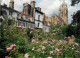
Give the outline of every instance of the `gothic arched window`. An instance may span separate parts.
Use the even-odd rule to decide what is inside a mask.
[[[61,12],[61,17],[63,17],[63,12]]]

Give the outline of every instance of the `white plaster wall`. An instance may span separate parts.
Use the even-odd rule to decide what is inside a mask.
[[[15,12],[13,12],[12,15],[12,17],[16,18],[17,17],[17,13]]]
[[[38,12],[36,12],[35,15],[35,27],[36,27],[39,28],[43,28],[43,14],[42,14]],[[38,15],[40,15],[40,18],[38,22],[38,19]],[[39,23],[39,27],[38,27],[38,23]]]
[[[8,17],[9,13],[9,10],[2,8],[3,11],[6,11]]]
[[[43,14],[42,14],[38,12],[36,12],[35,17],[36,20],[38,20],[38,15],[40,15],[40,21],[43,21]]]
[[[35,25],[32,23],[28,23],[27,21],[27,27],[31,29],[34,29]]]

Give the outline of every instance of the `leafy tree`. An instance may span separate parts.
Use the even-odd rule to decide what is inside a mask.
[[[77,34],[79,37],[80,33],[80,10],[79,10],[73,15],[73,19],[72,24],[76,26],[77,26]]]
[[[80,27],[79,29],[80,25],[80,10],[79,10],[75,13],[74,13],[72,18],[73,18],[72,24],[77,26],[77,30],[76,33],[80,38]],[[72,4],[70,5],[74,6],[74,5],[79,3],[80,1],[80,0],[71,0],[72,2]]]
[[[78,3],[80,2],[80,0],[71,0],[72,4],[71,5],[73,6]]]

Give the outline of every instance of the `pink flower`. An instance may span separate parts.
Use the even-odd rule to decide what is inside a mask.
[[[72,48],[73,51],[75,48]]]
[[[74,51],[78,54],[80,54],[80,51]]]
[[[36,42],[35,39],[32,39],[32,43],[35,43]]]
[[[52,42],[49,43],[52,44]]]
[[[57,35],[55,34],[57,33],[53,33],[53,36]]]
[[[14,44],[11,45],[11,46],[6,49],[9,50],[13,50],[11,49],[15,50],[16,49],[16,45]]]
[[[47,44],[48,42],[49,41],[44,41],[43,44]]]
[[[65,39],[64,44],[67,44],[67,41]]]
[[[42,49],[43,50],[46,48],[43,46]]]
[[[13,49],[16,50],[16,48]]]
[[[72,38],[68,36],[67,40],[68,38],[68,40]]]
[[[27,55],[26,58],[29,58]]]
[[[60,51],[58,48],[54,49],[58,52]]]
[[[5,56],[5,58],[10,58],[7,56]]]
[[[62,50],[63,50],[63,48],[59,49]]]
[[[53,43],[57,41],[56,40],[52,40]]]

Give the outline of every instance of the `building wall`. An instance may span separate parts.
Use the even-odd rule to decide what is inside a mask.
[[[2,14],[8,16],[9,14],[9,10],[2,8]]]
[[[9,7],[14,9],[14,1],[12,0],[10,0],[9,5]]]
[[[0,19],[2,15],[3,19],[2,17],[3,21],[5,16],[6,17],[9,19],[11,19],[15,20],[15,26],[19,27],[20,28],[26,28],[27,27],[33,29],[35,27],[34,22],[34,20],[32,20],[32,17],[30,17],[24,14],[25,15],[22,15],[23,13],[17,11],[10,8],[6,8],[2,7],[2,10],[1,10],[3,14],[0,16]]]
[[[24,3],[23,6],[23,13],[31,15],[31,11],[32,13],[31,9],[32,10],[30,5],[28,3]]]
[[[38,12],[36,12],[35,15],[35,27],[39,28],[43,28],[43,14],[42,14]],[[39,17],[40,15],[40,19]]]
[[[35,25],[36,24],[27,22],[27,28],[34,29]]]

